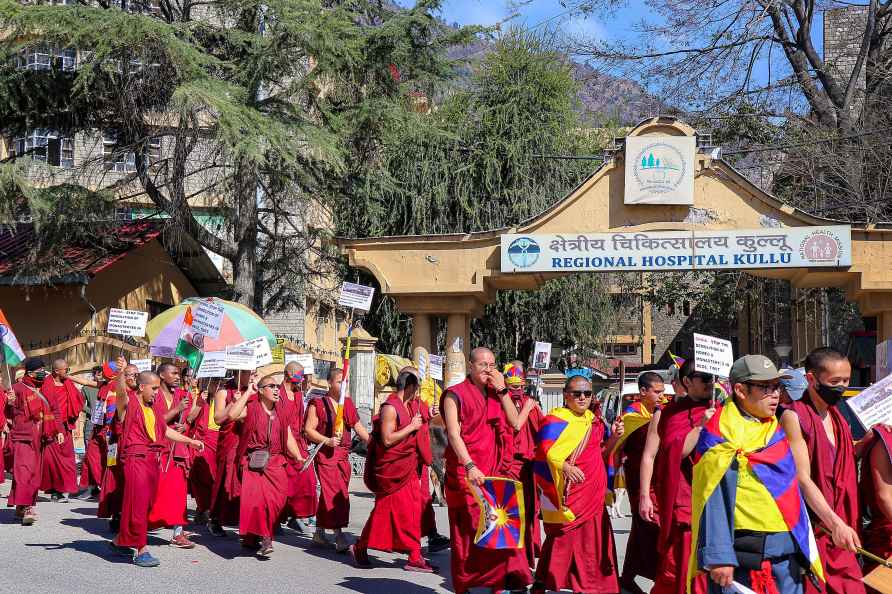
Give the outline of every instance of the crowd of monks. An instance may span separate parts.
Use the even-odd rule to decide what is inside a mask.
[[[451,580],[456,593],[482,586],[497,591],[643,592],[637,577],[653,581],[652,594],[719,592],[736,581],[759,593],[821,591],[836,594],[865,592],[860,546],[884,558],[892,554],[892,429],[877,425],[857,443],[837,406],[852,374],[848,359],[830,348],[817,349],[806,358],[800,385],[762,356],[743,357],[732,367],[731,396],[724,404],[716,400],[715,378],[685,361],[671,378],[674,396],[668,399],[663,377],[651,371],[638,377],[638,394],[609,425],[586,375],[571,375],[565,384],[563,406],[546,413],[525,389],[523,366],[518,360],[499,368],[491,350],[481,347],[471,351],[466,381],[448,388],[435,408],[420,401],[418,371],[406,367],[367,431],[349,397],[339,410],[342,371],[331,370],[327,395],[305,400],[308,378],[299,364],[290,362],[279,376],[239,372],[220,389],[200,389],[191,371],[166,362],[154,372],[143,372],[121,360],[106,365],[91,381],[69,377],[66,361],[25,360],[20,380],[1,395],[5,466],[13,478],[8,503],[24,526],[35,523],[37,495],[42,489],[57,500],[91,487],[99,495],[98,516],[111,520],[113,552],[130,555],[140,567],[160,564],[145,546],[150,529],[172,528],[171,545],[192,548],[185,505],[190,492],[196,503],[196,518],[218,537],[237,524],[242,546],[263,557],[272,554],[274,535],[282,523],[316,518],[312,543],[349,553],[356,568],[373,567],[370,550],[406,553],[406,571],[427,573],[437,571],[422,555],[422,539],[428,537],[428,552],[451,546]],[[524,541],[514,548],[490,548],[475,544],[482,511],[472,489],[494,476],[521,482],[525,509]],[[351,545],[343,531],[350,521],[350,449],[355,437],[367,444],[364,482],[376,499],[359,538]],[[607,507],[614,469],[622,469],[634,516],[621,573]],[[448,509],[450,539],[437,535],[428,476],[433,462],[430,432],[437,425],[446,432],[444,495]],[[76,476],[73,436],[84,399],[74,380],[98,390],[79,483]],[[765,500],[753,485],[789,480],[782,495]],[[802,514],[797,525],[789,522],[790,500]],[[711,484],[707,466],[722,470]],[[773,480],[759,470],[768,463]]]

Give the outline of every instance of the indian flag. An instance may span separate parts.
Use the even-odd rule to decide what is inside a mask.
[[[191,369],[197,369],[199,366],[203,357],[202,347],[203,339],[203,335],[194,333],[192,329],[192,325],[193,319],[191,307],[187,307],[183,321],[183,325],[175,351],[175,355],[185,360]]]
[[[16,366],[20,364],[25,358],[24,353],[8,321],[0,309],[0,342],[2,342],[3,354],[4,360],[7,365]]]

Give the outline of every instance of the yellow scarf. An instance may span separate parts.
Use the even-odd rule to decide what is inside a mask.
[[[220,425],[216,423],[215,418],[215,402],[213,398],[212,398],[209,405],[208,429],[214,431],[219,431]]]
[[[140,400],[140,405],[147,434],[151,442],[156,442],[155,421],[155,415],[152,407],[146,405]]]

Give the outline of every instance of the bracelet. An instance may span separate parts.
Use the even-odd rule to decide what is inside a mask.
[[[466,471],[470,471],[471,469],[476,468],[476,464],[471,460],[472,461],[469,461],[463,465]]]

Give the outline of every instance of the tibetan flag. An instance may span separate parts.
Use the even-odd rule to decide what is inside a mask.
[[[186,311],[184,315],[182,328],[179,339],[176,346],[175,355],[185,360],[191,369],[198,369],[203,357],[202,349],[203,345],[203,335],[193,332],[192,327],[193,318],[191,306],[186,308]]]
[[[2,342],[3,354],[5,363],[10,366],[18,366],[25,358],[24,353],[8,321],[0,309],[0,342]]]
[[[633,432],[646,426],[650,423],[653,415],[640,401],[633,402],[624,409],[621,417],[623,421],[624,430],[623,435],[619,438],[615,447],[614,452],[620,448],[624,442]]]
[[[562,468],[565,461],[574,459],[584,449],[591,432],[594,414],[587,410],[584,415],[577,415],[566,408],[562,407],[553,410],[545,418],[536,436],[536,452],[533,464],[534,479],[541,493],[540,502],[543,522],[561,524],[572,522],[576,517],[573,511],[565,505],[566,491],[567,487]]]
[[[519,549],[524,546],[525,514],[522,483],[508,478],[487,477],[481,487],[469,483],[469,487],[481,510],[474,542],[478,547],[490,549]]]
[[[343,361],[343,369],[335,420],[334,427],[334,435],[343,435],[344,423],[343,418],[345,405],[348,394],[350,353],[353,324],[348,325],[345,354]]]
[[[684,363],[685,359],[673,354],[671,351],[667,351],[673,363],[679,370]]]
[[[719,486],[732,464],[736,459],[738,474],[734,503],[734,526],[738,529],[759,532],[776,532],[789,531],[804,557],[808,559],[812,573],[823,581],[824,574],[806,506],[800,491],[794,461],[788,440],[776,417],[757,423],[743,418],[734,401],[730,400],[716,412],[701,432],[696,448],[692,493],[692,535],[693,551],[699,550],[699,528],[706,503]],[[688,574],[688,592],[691,593],[691,579],[698,572],[696,551],[691,553]]]

